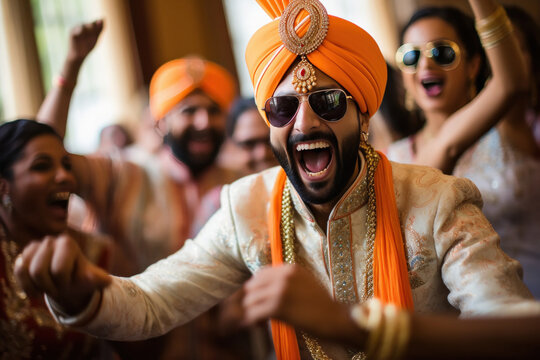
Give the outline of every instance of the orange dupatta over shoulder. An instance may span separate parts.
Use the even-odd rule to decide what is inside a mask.
[[[394,193],[392,171],[390,163],[384,154],[379,153],[380,158],[375,175],[374,184],[375,188],[377,225],[373,258],[373,276],[374,296],[378,298],[384,303],[392,303],[403,309],[413,310],[412,292],[409,281],[403,242]],[[268,226],[271,246],[272,266],[283,264],[283,255],[280,228],[282,194],[287,178],[285,172],[281,169],[276,180],[272,193],[268,221]],[[299,360],[300,356],[298,344],[294,328],[281,321],[272,319],[271,322],[272,334],[277,360]]]

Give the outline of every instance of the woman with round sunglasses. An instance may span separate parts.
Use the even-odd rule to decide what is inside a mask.
[[[455,175],[472,179],[482,194],[484,202],[483,211],[501,238],[501,248],[511,257],[519,261],[523,268],[523,280],[536,298],[540,299],[540,246],[540,228],[537,223],[540,215],[540,144],[535,143],[532,130],[527,122],[527,113],[534,110],[534,90],[530,93],[515,100],[515,104],[502,118],[499,124],[487,134],[460,158],[454,170]],[[540,34],[532,19],[519,8],[511,7],[506,9],[526,59],[526,70],[536,86],[538,81],[538,66],[533,54],[538,54]],[[530,24],[529,33],[525,24]]]
[[[505,14],[495,1],[479,1],[469,0],[470,4],[475,15],[479,36],[475,27],[475,21],[458,9],[450,7],[432,7],[421,9],[413,15],[402,31],[402,45],[396,53],[396,61],[402,72],[404,84],[408,94],[422,112],[426,124],[417,134],[392,144],[387,150],[389,158],[396,161],[433,166],[451,174],[459,157],[484,134],[499,121],[517,99],[528,90],[528,81],[524,68],[523,57]],[[491,71],[490,79],[486,82],[488,71],[487,60]]]
[[[477,25],[493,73],[483,90],[476,95],[471,86],[470,69],[474,69],[475,59],[481,59],[481,49],[470,45],[479,40],[470,21],[467,32],[465,16],[453,9],[422,9],[415,14],[405,28],[402,38],[408,43],[399,48],[396,56],[402,70],[405,84],[426,117],[426,125],[418,134],[395,143],[388,150],[389,157],[395,160],[434,166],[458,176],[470,178],[478,186],[484,201],[483,211],[501,238],[501,246],[508,255],[519,260],[524,269],[524,282],[536,297],[540,299],[540,279],[536,275],[540,269],[540,248],[537,244],[540,236],[537,220],[540,216],[540,189],[537,185],[540,180],[540,151],[526,122],[528,94],[520,91],[514,82],[520,70],[528,77],[532,67],[516,62],[528,53],[522,40],[518,47],[514,34],[521,35],[516,31],[506,34],[502,31],[511,27],[501,7],[491,13],[492,29],[486,29],[484,20],[477,20]],[[522,84],[528,84],[528,80],[522,79]],[[476,81],[477,88],[482,82]]]
[[[71,169],[71,160],[63,145],[60,137],[50,126],[30,120],[20,119],[0,125],[0,338],[0,357],[8,359],[59,359],[79,359],[96,358],[103,354],[104,348],[92,337],[58,325],[50,314],[42,297],[29,297],[15,280],[13,269],[15,260],[25,246],[38,245],[35,241],[50,235],[55,236],[68,231],[91,261],[101,266],[105,266],[110,252],[109,243],[100,238],[90,237],[68,229],[67,220],[67,210],[70,194],[74,192],[77,185]],[[57,263],[62,256],[56,258]],[[86,266],[83,262],[79,266]]]

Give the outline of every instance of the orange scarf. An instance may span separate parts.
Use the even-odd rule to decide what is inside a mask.
[[[373,276],[374,296],[378,298],[384,303],[392,303],[401,308],[412,310],[413,306],[412,294],[409,281],[403,241],[401,234],[401,230],[393,187],[392,169],[390,163],[384,155],[379,152],[380,158],[375,174],[374,184],[375,188],[377,224],[373,258]],[[280,229],[282,192],[287,178],[282,168],[278,175],[272,194],[268,222],[271,246],[272,263],[275,267],[283,263],[283,256]],[[295,360],[300,359],[298,344],[294,328],[280,321],[272,319],[271,322],[273,342],[278,360]]]

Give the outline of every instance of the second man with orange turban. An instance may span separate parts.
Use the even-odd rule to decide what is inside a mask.
[[[236,95],[236,84],[229,72],[218,64],[196,57],[187,57],[170,61],[159,67],[152,77],[149,92],[150,111],[158,131],[163,137],[163,145],[157,153],[150,156],[141,156],[129,147],[121,156],[101,156],[75,157],[75,173],[79,179],[80,193],[87,205],[86,216],[82,223],[87,231],[100,231],[114,238],[120,248],[114,263],[119,264],[117,275],[132,275],[141,271],[153,263],[173,253],[179,249],[196,228],[195,219],[206,211],[205,206],[200,209],[201,200],[218,192],[219,186],[236,180],[237,174],[218,166],[215,160],[224,139],[227,113]],[[205,354],[205,358],[215,358],[216,354],[235,353],[248,347],[231,344],[237,338],[220,336],[215,326],[216,316],[207,314],[188,325],[178,328],[168,337],[157,343],[164,357],[185,357],[191,354]],[[52,91],[47,100],[57,100],[59,107],[68,107],[65,96],[53,97],[55,93],[66,91],[61,88]],[[59,128],[60,119],[46,112],[42,112],[42,119],[47,119]],[[231,342],[228,347],[223,347],[220,342]]]

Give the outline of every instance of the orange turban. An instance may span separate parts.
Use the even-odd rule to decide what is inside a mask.
[[[365,30],[350,22],[334,16],[329,16],[328,31],[324,40],[317,48],[306,56],[311,63],[336,81],[352,95],[358,104],[361,112],[372,116],[379,107],[383,97],[386,81],[386,64],[383,56],[376,42]],[[266,12],[275,20],[259,29],[251,38],[246,49],[246,61],[254,88],[256,102],[259,109],[263,108],[266,99],[272,96],[282,78],[298,56],[286,48],[281,38],[278,30],[281,16],[285,7],[289,4],[290,0],[257,0]],[[310,23],[306,11],[301,11],[296,21],[296,33],[300,36],[304,36],[308,30]],[[261,111],[262,116],[266,119],[265,112]]]
[[[197,89],[201,89],[224,110],[227,110],[236,96],[236,88],[234,79],[226,69],[212,62],[198,58],[190,57],[170,61],[161,66],[154,74],[150,83],[150,109],[153,116],[156,120],[160,119],[176,105],[192,92]]]

